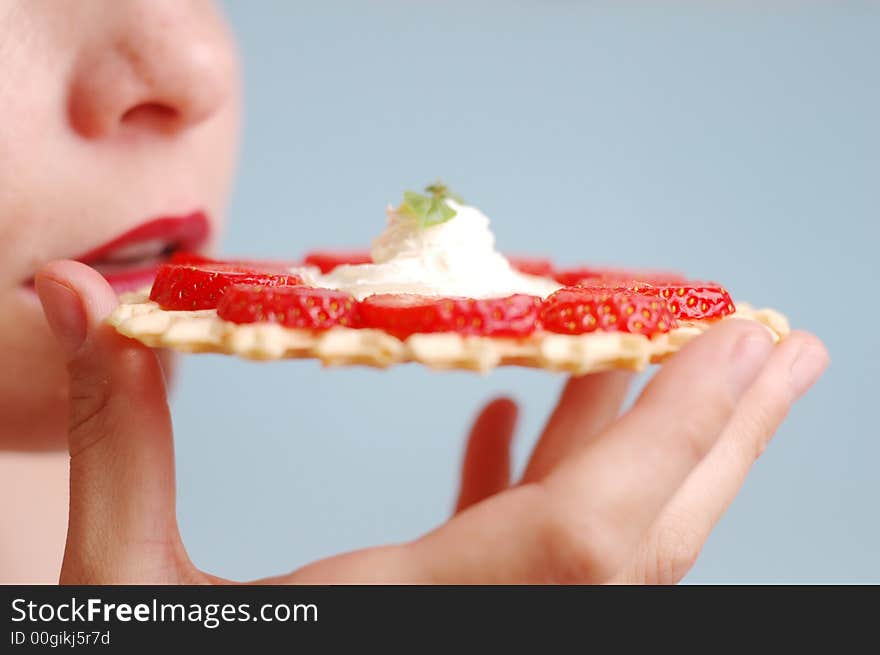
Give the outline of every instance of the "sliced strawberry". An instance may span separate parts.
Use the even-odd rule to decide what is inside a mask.
[[[379,294],[368,297],[360,303],[361,326],[382,329],[402,339],[416,333],[454,332],[465,335],[502,336],[524,336],[532,333],[536,328],[541,299],[533,296],[519,294],[501,298],[481,299],[459,298],[439,298],[407,294]]]
[[[553,264],[549,259],[514,256],[508,256],[507,258],[512,267],[520,272],[525,274],[552,278],[554,274],[554,268]]]
[[[372,263],[372,257],[369,251],[354,250],[352,251],[313,251],[306,254],[303,264],[318,267],[322,274],[329,273],[338,266],[346,264],[358,265],[361,264]]]
[[[667,301],[670,310],[679,320],[709,320],[718,319],[731,314],[735,311],[735,306],[728,292],[718,284],[709,282],[648,283],[637,280],[623,280],[603,279],[599,280],[582,281],[577,287],[617,291],[633,291],[644,294],[660,296]]]
[[[296,267],[302,265],[296,262],[288,262],[273,260],[239,259],[222,259],[212,258],[196,253],[179,251],[172,254],[168,263],[177,264],[217,264],[233,266],[256,271],[261,271],[276,272],[284,274],[288,273],[290,268]]]
[[[228,288],[220,300],[217,309],[219,318],[238,323],[273,322],[289,327],[324,330],[337,326],[357,327],[358,304],[351,295],[343,292],[321,288],[301,286],[276,286],[272,287],[238,284]]]
[[[263,270],[232,263],[212,262],[197,264],[164,264],[159,267],[149,298],[158,303],[163,309],[174,310],[195,310],[215,308],[226,289],[233,284],[253,284],[270,286],[303,284],[299,276],[289,273],[281,266],[267,266]]]
[[[194,264],[217,263],[220,261],[197,253],[182,251],[174,251],[168,261],[168,263],[175,264]]]
[[[659,288],[649,283],[633,278],[618,278],[604,277],[606,278],[587,279],[581,280],[578,284],[567,288],[576,289],[585,289],[609,292],[627,292],[644,293],[650,295],[659,295]]]
[[[559,283],[568,286],[575,286],[580,284],[589,286],[593,283],[601,281],[617,281],[634,280],[654,284],[685,282],[686,278],[677,273],[666,271],[646,271],[623,269],[584,267],[577,267],[557,271],[554,276]]]
[[[589,333],[597,330],[627,332],[649,336],[666,332],[678,325],[676,319],[658,295],[608,289],[571,287],[557,291],[544,301],[541,312],[541,323],[547,331],[569,334]]]
[[[728,292],[718,284],[701,282],[689,282],[681,284],[672,284],[660,285],[657,290],[658,294],[667,301],[670,310],[679,320],[705,320],[718,319],[731,314],[735,312],[735,306]]]

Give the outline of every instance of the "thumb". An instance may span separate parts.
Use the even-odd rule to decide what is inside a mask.
[[[75,261],[59,261],[48,264],[35,278],[35,285],[49,324],[66,355],[69,374],[70,507],[67,543],[61,575],[61,583],[163,582],[176,565],[186,561],[176,524],[172,429],[163,374],[155,352],[116,333],[104,320],[118,302],[112,289],[96,271]]]

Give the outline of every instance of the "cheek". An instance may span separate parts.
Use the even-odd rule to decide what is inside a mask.
[[[235,99],[208,122],[199,128],[193,154],[198,161],[194,162],[201,175],[197,183],[202,185],[204,196],[209,205],[209,210],[215,221],[215,231],[212,246],[216,245],[225,228],[227,217],[227,208],[239,152],[241,111],[237,84]]]

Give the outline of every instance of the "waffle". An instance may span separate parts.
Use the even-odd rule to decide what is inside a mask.
[[[486,373],[499,366],[516,365],[580,375],[612,369],[642,370],[650,364],[661,362],[718,321],[700,321],[684,322],[670,332],[650,338],[637,334],[598,331],[579,335],[571,335],[540,331],[523,338],[465,336],[454,333],[416,334],[401,340],[381,330],[337,327],[324,331],[290,328],[271,323],[237,324],[218,318],[216,310],[184,311],[164,310],[150,300],[148,290],[122,294],[118,306],[107,320],[118,332],[149,346],[196,353],[201,352],[230,354],[253,360],[316,358],[327,366],[363,365],[381,368],[415,361],[437,370],[460,369]],[[783,339],[791,332],[786,317],[771,309],[756,309],[739,302],[736,313],[720,320],[740,319],[753,320],[765,326],[776,342]]]

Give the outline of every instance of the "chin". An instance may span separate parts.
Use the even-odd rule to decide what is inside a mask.
[[[67,449],[66,428],[68,408],[68,386],[67,373],[61,352],[48,328],[38,303],[22,308],[20,303],[4,302],[0,311],[0,321],[3,327],[0,337],[0,357],[5,365],[0,370],[0,450],[38,451]]]
[[[0,359],[3,363],[0,373],[0,450],[41,452],[67,449],[68,392],[68,374],[62,353],[44,318],[38,299],[32,292],[21,291],[6,297],[0,305]],[[166,385],[170,390],[174,377],[176,357],[169,351],[156,351],[165,375]]]

